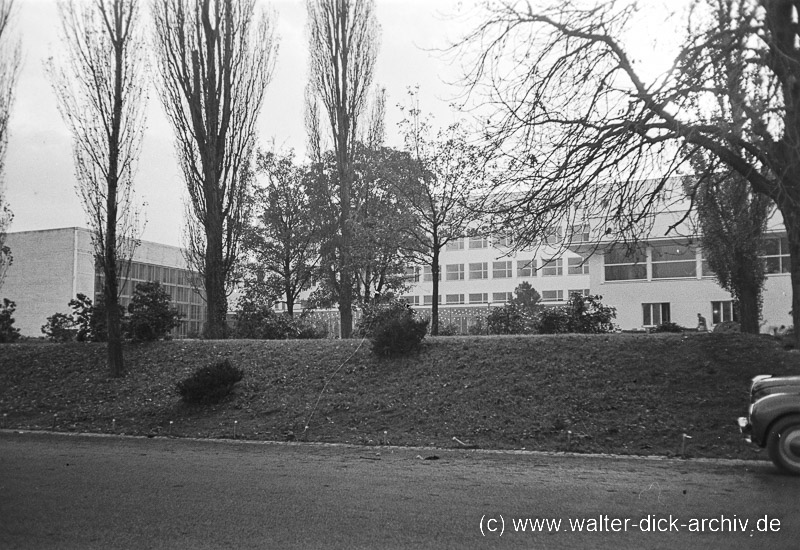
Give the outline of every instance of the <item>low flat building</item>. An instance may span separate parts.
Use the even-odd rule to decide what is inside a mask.
[[[42,336],[41,328],[54,313],[72,313],[68,304],[79,292],[95,300],[103,293],[103,275],[97,268],[91,232],[87,229],[74,227],[45,230],[7,233],[6,244],[10,247],[13,259],[0,290],[0,298],[4,297],[16,302],[15,325],[23,336],[33,337]],[[149,281],[159,281],[170,295],[174,305],[183,316],[181,324],[174,332],[175,337],[184,337],[201,334],[206,317],[205,299],[195,290],[196,274],[188,269],[181,248],[141,240],[128,270],[122,270],[120,303],[127,307],[137,283]]]

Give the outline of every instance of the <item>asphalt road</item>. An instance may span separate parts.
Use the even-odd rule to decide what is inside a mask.
[[[800,479],[781,475],[767,462],[665,460],[387,448],[56,435],[0,431],[0,548],[136,548],[348,548],[376,548],[623,548],[800,548]],[[534,519],[560,521],[558,533],[555,524],[535,526]],[[583,519],[583,533],[576,530]]]

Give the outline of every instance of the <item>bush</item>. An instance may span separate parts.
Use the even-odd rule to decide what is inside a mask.
[[[488,335],[488,329],[485,323],[483,318],[478,317],[474,319],[474,324],[469,325],[468,330],[468,334],[473,335]]]
[[[616,316],[615,308],[603,305],[600,301],[601,296],[582,296],[576,293],[572,295],[567,305],[563,307],[548,308],[542,311],[539,320],[539,332],[543,334],[574,333],[588,333],[592,334],[613,332],[615,327],[612,321]]]
[[[77,332],[75,337],[77,341],[103,342],[107,341],[107,328],[106,309],[104,299],[101,295],[94,305],[90,299],[82,293],[78,293],[75,299],[70,300],[69,305],[73,309],[72,319]],[[123,306],[119,305],[120,317],[124,323],[125,311]]]
[[[176,390],[184,402],[191,403],[217,403],[230,394],[235,384],[243,379],[243,371],[232,364],[226,359],[217,363],[199,368],[193,375],[176,384]]]
[[[460,326],[454,323],[441,323],[438,330],[438,336],[454,336],[460,334]]]
[[[522,334],[532,332],[532,317],[521,307],[515,303],[510,303],[500,307],[493,308],[487,317],[486,321],[489,334]]]
[[[235,315],[235,325],[231,335],[235,338],[248,339],[318,339],[327,337],[327,327],[320,323],[315,323],[313,318],[303,315],[296,317],[289,316],[288,313],[277,313],[270,307],[266,305],[259,305],[252,302],[240,300],[238,309]]]
[[[47,318],[47,323],[41,327],[41,330],[49,340],[61,343],[67,342],[75,340],[78,330],[76,327],[75,322],[72,316],[61,313],[57,313]]]
[[[666,322],[656,326],[653,330],[653,332],[660,333],[679,333],[684,331],[684,328],[676,323],[672,322]]]
[[[132,339],[140,341],[153,341],[168,337],[171,330],[179,326],[181,317],[177,310],[171,306],[170,296],[164,289],[159,281],[150,281],[137,284],[128,309],[129,316],[126,324],[127,332]]]
[[[402,355],[418,349],[427,332],[429,319],[419,319],[415,313],[407,303],[396,300],[392,300],[387,303],[366,307],[358,326],[359,333],[371,339],[373,353],[384,356]]]
[[[5,298],[0,306],[0,343],[9,343],[17,341],[20,337],[20,332],[18,328],[13,327],[14,321],[13,314],[16,309],[16,303]]]

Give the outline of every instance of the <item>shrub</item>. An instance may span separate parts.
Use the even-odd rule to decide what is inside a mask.
[[[603,305],[600,301],[601,296],[582,296],[576,293],[572,295],[567,305],[563,307],[546,308],[541,314],[539,320],[539,332],[543,334],[574,333],[606,333],[615,331],[615,327],[612,321],[616,316],[615,308]]]
[[[153,341],[167,337],[172,329],[179,326],[181,317],[177,310],[171,306],[170,296],[164,289],[159,281],[150,281],[137,284],[128,309],[129,317],[127,321],[127,332],[132,339],[140,341]]]
[[[241,300],[235,316],[235,324],[232,334],[234,338],[251,339],[315,339],[327,337],[327,327],[320,323],[315,323],[314,319],[308,316],[293,317],[285,313],[278,314],[269,306]]]
[[[672,322],[666,322],[656,326],[653,330],[653,332],[660,333],[679,333],[684,331],[684,328],[676,323]]]
[[[488,329],[485,323],[483,318],[478,317],[474,319],[474,324],[469,325],[468,330],[469,335],[484,335],[488,334]]]
[[[191,403],[215,403],[220,401],[231,393],[235,384],[243,378],[243,371],[231,364],[229,360],[225,360],[197,369],[193,375],[176,384],[176,390],[184,402]]]
[[[454,336],[460,334],[460,326],[454,323],[442,323],[439,327],[438,332],[438,336]]]
[[[490,334],[521,334],[528,333],[533,331],[533,316],[522,307],[515,303],[510,303],[500,307],[493,308],[486,319],[487,328]]]
[[[72,316],[61,313],[57,313],[47,318],[47,323],[41,327],[41,330],[49,340],[62,343],[71,341],[75,339],[78,332],[75,322]]]
[[[16,303],[5,298],[0,306],[0,343],[9,343],[17,341],[20,337],[20,332],[18,328],[13,327],[14,321],[13,314],[16,309]]]
[[[366,308],[358,327],[359,332],[371,340],[373,353],[384,356],[402,355],[418,349],[427,332],[428,319],[419,319],[415,313],[407,303],[396,300],[392,300],[387,303],[379,304]]]
[[[570,315],[566,307],[547,307],[542,310],[539,319],[538,331],[543,334],[558,334],[571,332],[570,321]]]
[[[103,342],[107,341],[107,328],[106,309],[104,300],[102,296],[93,304],[91,299],[79,292],[74,299],[70,300],[69,305],[73,311],[72,317],[74,326],[77,330],[76,336],[76,340],[82,342],[86,341],[97,342]],[[120,318],[124,320],[125,311],[120,304]]]

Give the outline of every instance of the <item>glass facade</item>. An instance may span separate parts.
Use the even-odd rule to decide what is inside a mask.
[[[132,262],[127,270],[124,265],[120,267],[119,274],[121,283],[120,304],[126,308],[130,302],[137,283],[155,281],[160,282],[165,291],[170,295],[172,304],[182,316],[181,323],[173,332],[173,337],[182,338],[201,334],[206,320],[206,306],[205,301],[195,288],[203,286],[196,273],[188,270],[136,262]],[[104,275],[98,266],[95,271],[95,302],[103,295]]]

